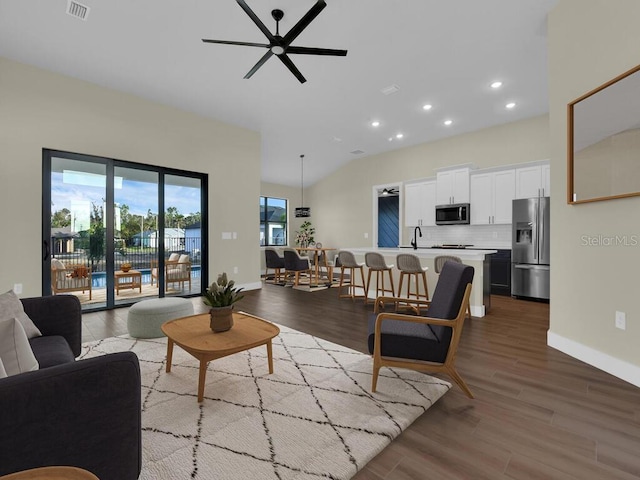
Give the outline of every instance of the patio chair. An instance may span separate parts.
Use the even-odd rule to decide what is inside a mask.
[[[54,295],[62,293],[80,292],[84,293],[88,291],[90,301],[92,298],[92,275],[90,269],[84,265],[66,265],[54,257],[51,261],[51,287]]]
[[[189,290],[191,290],[191,263],[188,254],[181,254],[177,262],[173,262],[169,259],[165,264],[165,269],[166,273],[165,278],[165,283],[167,290],[170,284],[179,283],[181,290],[184,290],[185,282],[188,282]]]

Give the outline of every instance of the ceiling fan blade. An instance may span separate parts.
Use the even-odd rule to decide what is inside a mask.
[[[244,77],[244,79],[249,79],[273,54],[271,50],[268,50],[265,54]]]
[[[246,3],[245,0],[236,0],[239,5],[264,34],[270,42],[274,42],[275,40],[274,36],[264,24],[250,8]]]
[[[322,48],[303,47],[289,46],[286,50],[287,54],[301,54],[320,55],[343,56],[347,56],[347,50],[330,49]]]
[[[300,82],[301,83],[305,83],[306,79],[305,78],[289,58],[286,54],[281,54],[283,55],[278,55],[278,57],[281,61],[296,77]]]
[[[269,48],[270,46],[269,44],[265,44],[249,42],[229,41],[223,40],[203,39],[201,40],[205,43],[224,44],[231,45],[248,46]]]
[[[298,37],[303,30],[312,22],[323,9],[327,6],[325,0],[317,0],[316,4],[313,6],[311,8],[302,18],[283,38],[284,44],[288,46],[294,39]],[[236,0],[239,2],[242,0]]]

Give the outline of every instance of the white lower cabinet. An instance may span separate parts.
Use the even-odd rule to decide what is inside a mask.
[[[510,224],[512,220],[512,201],[515,197],[515,169],[507,169],[498,171],[473,174],[470,177],[470,194],[471,214],[470,223],[476,225],[501,224]]]

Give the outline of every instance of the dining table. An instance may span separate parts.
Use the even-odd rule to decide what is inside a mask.
[[[315,278],[315,285],[318,286],[320,269],[321,265],[320,260],[321,255],[324,260],[323,265],[327,270],[328,278],[330,284],[333,280],[332,275],[332,271],[329,270],[330,267],[327,260],[327,251],[337,250],[336,248],[326,247],[308,246],[310,247],[295,247],[297,251],[301,254],[304,252],[309,256],[313,253],[313,271]]]

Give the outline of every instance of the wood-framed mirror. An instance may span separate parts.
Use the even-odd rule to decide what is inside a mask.
[[[621,198],[640,195],[640,64],[568,104],[568,204],[575,204]]]

